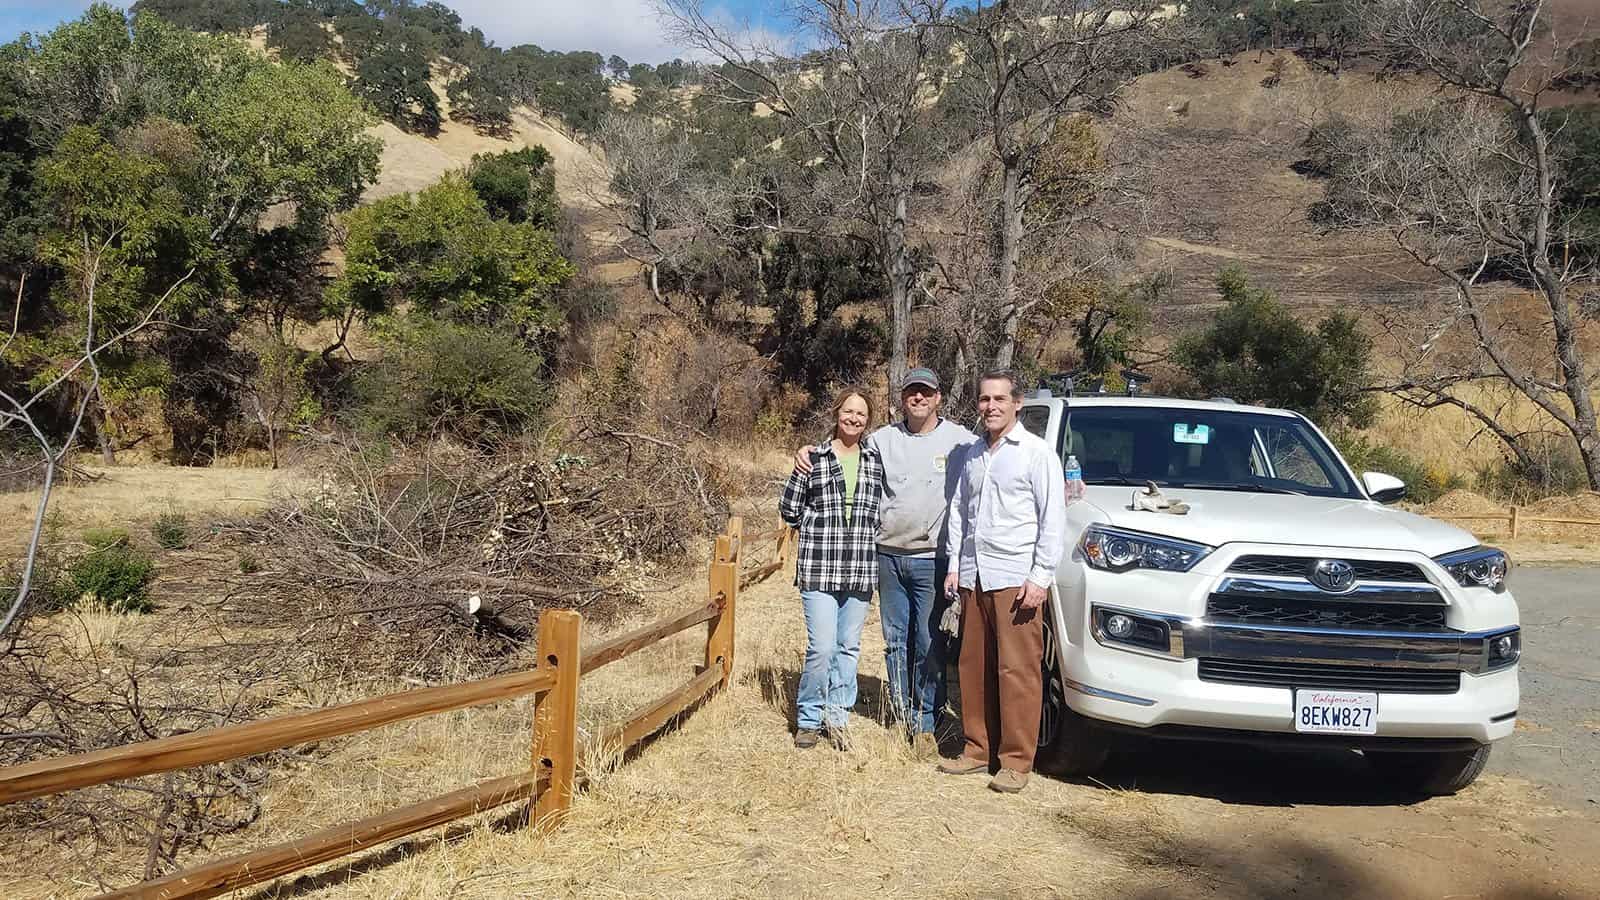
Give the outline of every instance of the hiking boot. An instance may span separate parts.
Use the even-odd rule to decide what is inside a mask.
[[[919,732],[912,736],[912,749],[915,758],[919,760],[931,760],[937,758],[939,754],[938,742],[934,734],[930,732]]]
[[[988,762],[975,760],[962,756],[955,759],[941,762],[936,768],[939,773],[951,775],[962,775],[983,773],[988,774]]]
[[[1028,773],[1002,768],[994,775],[988,786],[992,790],[1002,793],[1011,794],[1018,793],[1024,789],[1029,779]]]
[[[798,749],[804,750],[813,748],[817,746],[820,740],[820,736],[818,731],[811,729],[799,729],[794,736],[794,746]]]

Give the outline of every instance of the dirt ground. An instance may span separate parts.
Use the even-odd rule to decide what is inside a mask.
[[[1594,878],[1600,847],[1600,810],[1574,807],[1526,780],[1492,774],[1458,797],[1416,801],[1376,787],[1357,756],[1273,754],[1230,748],[1160,747],[1122,756],[1099,780],[1069,781],[1040,777],[1017,798],[990,793],[981,778],[939,776],[883,727],[882,642],[875,613],[865,628],[855,746],[799,752],[790,745],[791,704],[803,642],[802,615],[792,587],[776,577],[745,592],[739,606],[737,682],[620,767],[596,774],[563,828],[547,837],[519,828],[503,813],[332,865],[240,896],[329,898],[666,897],[1099,897],[1282,897],[1286,896],[1536,898],[1600,896]],[[328,755],[282,778],[269,792],[260,824],[214,845],[213,853],[236,852],[514,770],[524,763],[531,710],[523,702],[414,722],[332,744]],[[139,851],[92,857],[23,840],[0,852],[0,896],[83,896],[133,880]],[[700,651],[698,630],[584,680],[582,717],[592,729],[685,679]],[[684,605],[704,587],[693,571],[679,593],[659,598],[643,616]]]

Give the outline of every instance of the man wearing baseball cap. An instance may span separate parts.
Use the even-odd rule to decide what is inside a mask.
[[[880,454],[886,480],[877,541],[880,606],[891,707],[906,728],[918,753],[930,758],[937,753],[936,718],[945,701],[945,645],[939,629],[940,593],[947,568],[944,546],[945,521],[957,474],[949,463],[954,451],[976,440],[973,433],[938,415],[942,395],[937,374],[927,367],[912,368],[899,385],[903,420],[875,430],[866,441]],[[797,468],[810,469],[809,448],[803,448],[796,456]]]

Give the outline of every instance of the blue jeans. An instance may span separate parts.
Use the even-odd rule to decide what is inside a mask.
[[[885,640],[885,659],[891,707],[897,719],[913,733],[934,731],[938,712],[945,702],[945,640],[938,628],[938,613],[943,610],[939,599],[946,568],[945,558],[921,558],[880,553],[878,557],[881,624]]]
[[[847,725],[849,712],[856,702],[861,630],[869,608],[870,593],[855,591],[801,591],[808,643],[798,688],[797,705],[797,728],[804,730],[818,730],[823,726],[841,728]]]

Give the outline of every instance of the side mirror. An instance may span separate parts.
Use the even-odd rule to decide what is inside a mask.
[[[1387,474],[1376,472],[1365,472],[1362,476],[1362,482],[1371,499],[1382,504],[1391,504],[1403,499],[1408,492],[1405,483],[1399,479]]]

